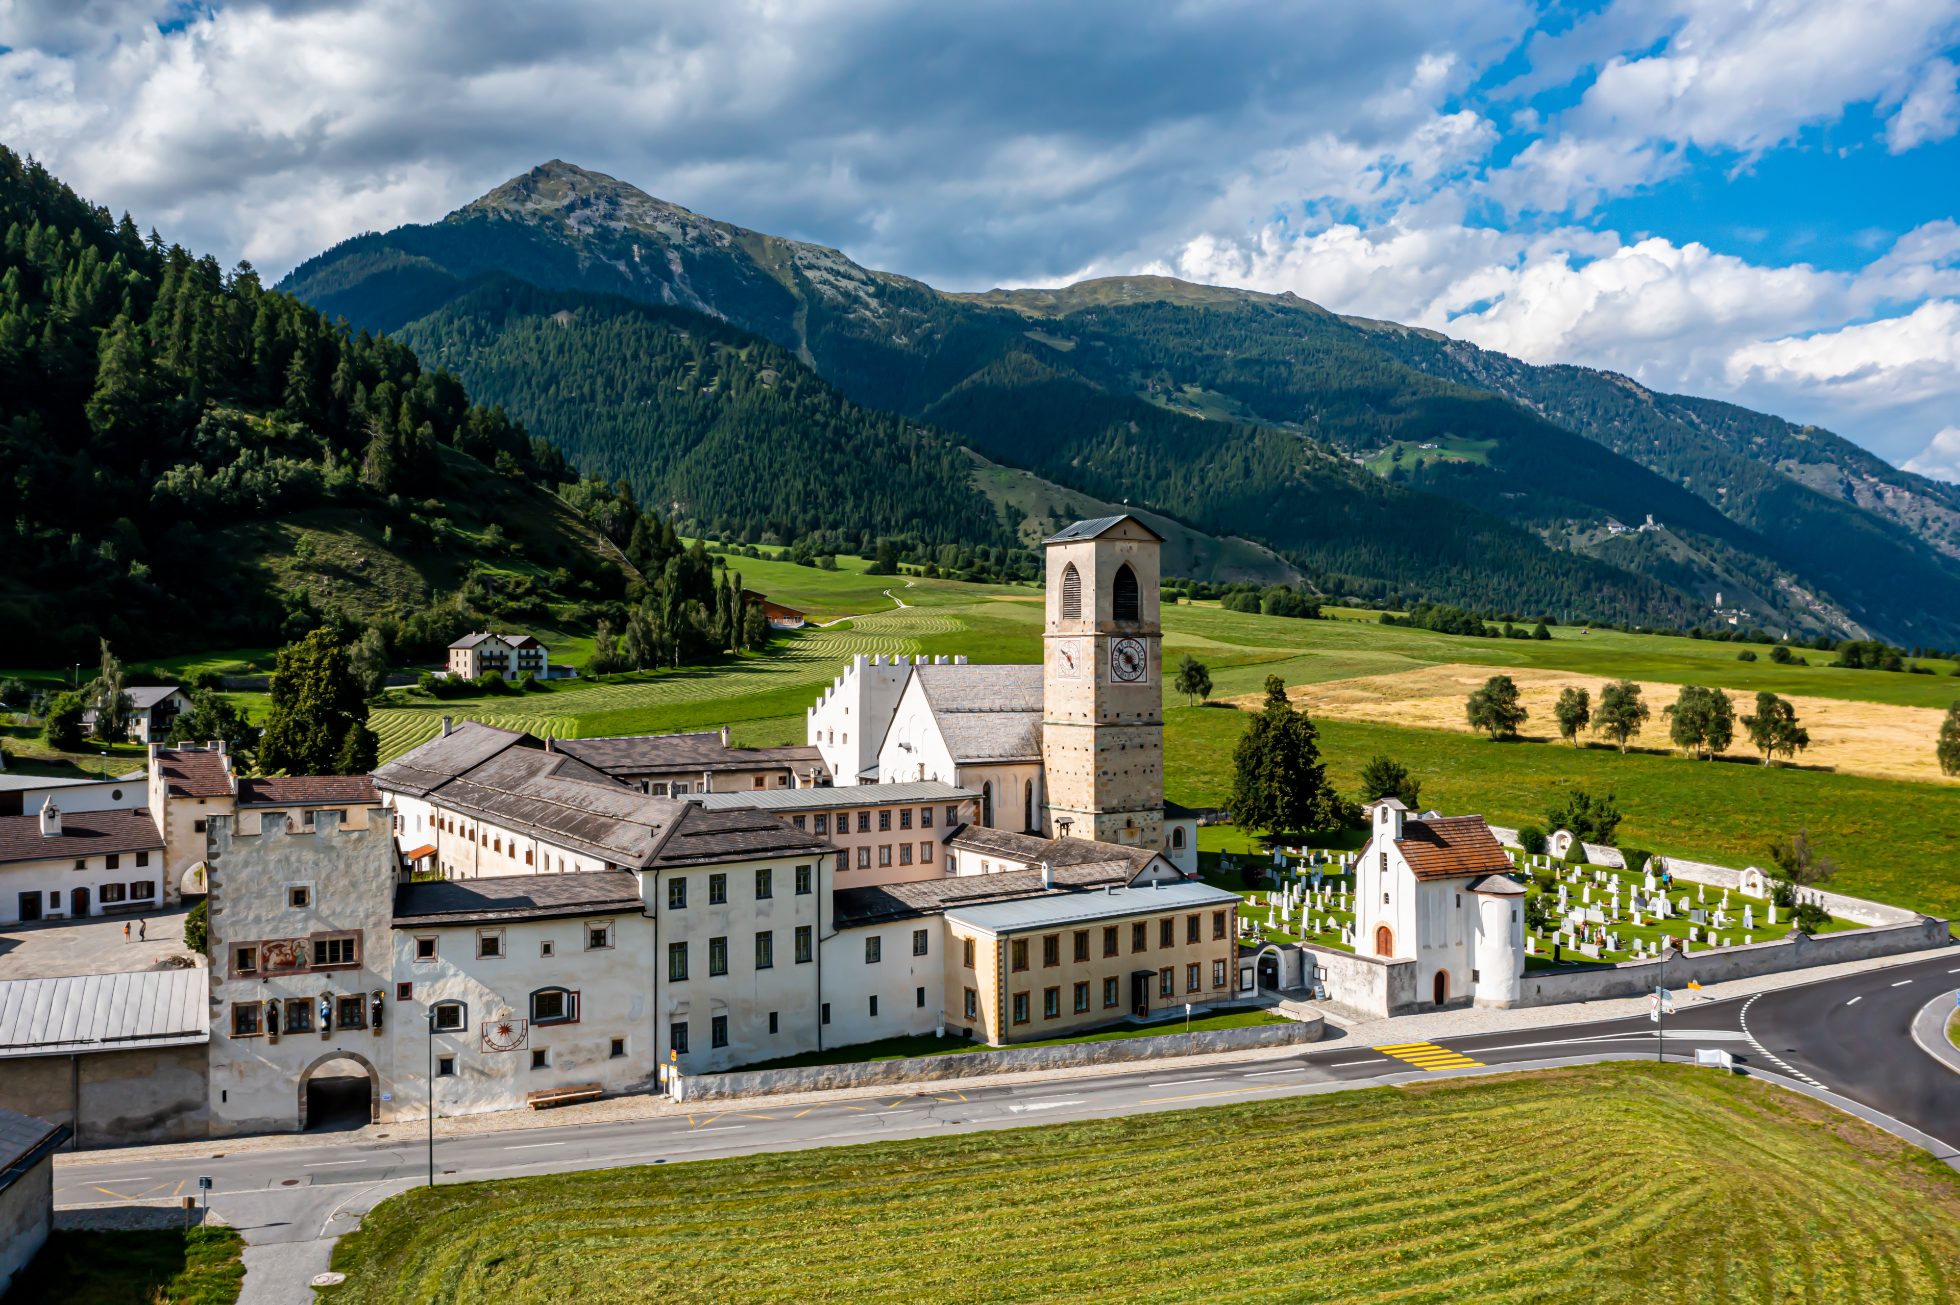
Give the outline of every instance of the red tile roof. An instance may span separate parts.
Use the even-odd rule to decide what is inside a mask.
[[[73,858],[133,851],[160,850],[164,845],[160,834],[147,809],[117,809],[61,814],[62,832],[58,835],[42,835],[39,825],[39,814],[0,817],[0,863]]]
[[[1395,844],[1405,857],[1418,880],[1444,879],[1510,871],[1513,865],[1481,815],[1405,820],[1402,838]]]
[[[168,796],[175,798],[202,798],[225,797],[232,794],[227,758],[223,753],[213,750],[189,749],[166,749],[158,751],[156,764],[166,783]]]
[[[369,777],[364,775],[341,776],[282,776],[239,779],[237,797],[239,806],[314,806],[360,804],[379,804],[380,798]]]

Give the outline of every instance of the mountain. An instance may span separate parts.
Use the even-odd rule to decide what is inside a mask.
[[[309,629],[328,614],[394,617],[417,646],[453,637],[444,627],[492,615],[540,615],[547,591],[559,602],[602,601],[624,595],[628,570],[614,549],[557,497],[533,486],[565,477],[564,462],[497,411],[474,405],[452,375],[425,370],[402,343],[337,327],[292,296],[264,289],[247,266],[230,273],[86,202],[38,165],[0,147],[0,481],[9,488],[0,573],[0,623],[32,634],[26,655],[39,665],[94,658],[98,633],[125,656],[269,643]]]
[[[1303,300],[1146,277],[1104,279],[1058,289],[945,295],[915,280],[859,267],[834,249],[757,233],[692,213],[610,178],[555,161],[516,178],[438,222],[354,238],[297,268],[281,287],[354,324],[440,347],[432,324],[494,276],[704,315],[762,337],[861,407],[928,424],[988,459],[1068,491],[1151,508],[1214,537],[1240,536],[1273,549],[1323,592],[1386,602],[1424,598],[1481,607],[1682,625],[1727,619],[1797,633],[1874,634],[1910,643],[1960,644],[1960,563],[1940,546],[1955,500],[1932,482],[1840,454],[1802,459],[1836,438],[1782,433],[1775,419],[1687,399],[1664,404],[1666,437],[1601,412],[1598,396],[1567,391],[1559,373],[1488,354],[1473,359],[1441,337],[1339,317]],[[461,354],[444,354],[483,394],[534,425],[546,418],[513,374],[492,379]],[[616,424],[617,387],[578,401],[574,420]],[[1727,430],[1778,441],[1775,461],[1730,446]],[[1678,430],[1697,433],[1678,458],[1653,455]],[[588,462],[579,465],[611,475],[622,461]],[[1707,459],[1729,458],[1718,478]]]

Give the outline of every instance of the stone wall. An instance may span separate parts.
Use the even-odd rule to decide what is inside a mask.
[[[830,1065],[691,1076],[684,1078],[681,1100],[708,1100],[981,1076],[989,1074],[1053,1069],[1309,1043],[1320,1039],[1324,1023],[1317,1017],[1305,1021],[1114,1040]]]
[[[1375,1019],[1410,1013],[1418,1008],[1418,963],[1413,959],[1393,959],[1350,953],[1313,944],[1298,944],[1306,960],[1323,971],[1329,1001],[1358,1014]]]
[[[1815,900],[1833,915],[1869,927],[1881,927],[1911,923],[1923,918],[1911,910],[1815,888],[1806,888],[1801,891],[1808,898]],[[1743,870],[1675,857],[1656,857],[1656,870],[1663,866],[1678,879],[1720,888],[1739,889]]]
[[[100,1052],[71,1057],[65,1054],[0,1060],[0,1106],[75,1128],[78,1148],[193,1140],[209,1135],[208,1045],[200,1044]],[[78,1085],[80,1094],[79,1118],[74,1104]]]
[[[49,1237],[53,1204],[53,1156],[45,1155],[0,1195],[0,1297],[5,1295],[15,1275],[30,1262]]]
[[[1676,990],[1691,981],[1712,983],[1844,962],[1896,955],[1942,946],[1950,940],[1948,921],[1923,917],[1906,924],[1869,928],[1811,938],[1798,933],[1777,941],[1698,951],[1686,956],[1671,952],[1665,964],[1666,985]],[[1551,971],[1530,969],[1523,978],[1520,1006],[1534,1006],[1642,995],[1653,991],[1663,975],[1660,959]]]

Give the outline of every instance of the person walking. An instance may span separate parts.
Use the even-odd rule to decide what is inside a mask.
[[[123,931],[125,936],[126,945],[130,940],[131,934],[131,929],[129,923],[125,922]]]
[[[138,942],[146,942],[146,936],[147,920],[138,920],[137,931]]]

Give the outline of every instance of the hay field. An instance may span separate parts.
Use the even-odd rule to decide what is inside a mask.
[[[1898,1140],[1801,1095],[1685,1067],[1625,1063],[859,1146],[417,1189],[379,1205],[333,1252],[347,1282],[320,1297],[335,1302],[905,1301],[1641,1301],[1939,1303],[1960,1293],[1960,1177]]]
[[[1299,685],[1289,689],[1289,697],[1316,715],[1416,728],[1471,732],[1465,717],[1465,698],[1494,674],[1508,674],[1517,684],[1529,716],[1522,732],[1527,738],[1556,740],[1558,736],[1553,704],[1567,686],[1587,689],[1596,706],[1605,678],[1559,670],[1524,667],[1505,668],[1447,663],[1399,672]],[[1810,733],[1812,745],[1796,759],[1799,764],[1885,778],[1944,783],[1933,749],[1944,713],[1936,709],[1831,698],[1786,695]],[[1675,684],[1638,680],[1653,716],[1631,746],[1647,749],[1670,747],[1664,710],[1680,692]],[[1754,690],[1728,689],[1738,716],[1737,737],[1724,756],[1757,759],[1738,718],[1754,710]],[[1238,705],[1256,708],[1263,694],[1233,698]],[[1609,746],[1601,737],[1588,733],[1581,738]],[[1708,684],[1725,688],[1712,676]]]

